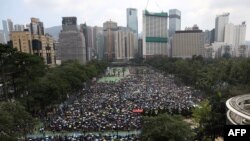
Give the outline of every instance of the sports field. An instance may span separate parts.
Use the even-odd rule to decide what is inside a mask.
[[[128,75],[129,75],[129,68],[125,67],[124,77],[123,74],[122,69],[124,68],[120,67],[112,67],[114,68],[110,68],[106,71],[106,75],[99,79],[98,82],[99,83],[116,83],[118,82]],[[115,72],[114,70],[115,68]]]

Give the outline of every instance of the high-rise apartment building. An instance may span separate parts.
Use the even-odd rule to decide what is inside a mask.
[[[170,9],[169,12],[169,37],[172,37],[175,32],[176,31],[181,30],[181,11],[180,11],[177,9]]]
[[[195,27],[186,29],[187,30],[179,31],[175,31],[177,32],[173,35],[172,46],[172,56],[175,57],[188,58],[192,58],[193,55],[204,55],[204,50],[205,52],[204,46],[205,40],[204,36],[205,36],[204,32],[202,32],[202,30],[197,29],[196,25]]]
[[[225,34],[225,29],[226,23],[227,25],[229,21],[229,17],[230,13],[224,13],[226,14],[218,15],[216,16],[215,25],[215,41],[220,42],[224,42]]]
[[[138,34],[138,22],[137,9],[133,8],[127,8],[127,27],[131,29],[134,33]]]
[[[60,57],[59,55],[61,61],[74,60],[78,60],[81,64],[85,64],[86,62],[86,49],[85,38],[82,32],[80,32],[77,28],[77,18],[75,17],[63,17],[62,20],[62,30],[59,35],[59,38],[58,49],[60,53]]]
[[[151,13],[146,10],[143,13],[143,58],[146,58],[151,57],[155,55],[162,55],[166,56],[167,55],[168,39],[167,27],[168,23],[168,13],[163,12],[159,13]]]

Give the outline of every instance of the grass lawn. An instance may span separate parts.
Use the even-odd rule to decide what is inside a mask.
[[[127,67],[125,68],[124,77],[123,76],[122,71],[122,67],[115,67],[116,69],[116,74],[118,70],[119,72],[120,70],[120,76],[116,76],[118,75],[114,76],[105,76],[99,79],[98,82],[99,83],[116,83],[120,81],[121,80],[129,74],[129,69]],[[110,67],[109,72],[111,75],[113,74],[113,69],[115,68],[111,68]]]

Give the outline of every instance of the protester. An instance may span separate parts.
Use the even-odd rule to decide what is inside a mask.
[[[176,84],[173,76],[166,76],[152,69],[145,67],[130,67],[129,70],[130,74],[120,81],[116,83],[95,83],[90,88],[85,90],[80,96],[77,96],[72,102],[72,99],[67,101],[48,113],[45,122],[45,130],[48,130],[56,132],[67,131],[71,132],[75,131],[88,132],[111,131],[122,130],[124,131],[137,130],[141,128],[141,120],[142,114],[147,115],[156,115],[161,111],[165,111],[171,113],[176,112],[180,113],[184,110],[189,110],[196,103],[200,101],[201,97],[198,91],[186,86]],[[132,109],[143,109],[143,113],[133,113]]]

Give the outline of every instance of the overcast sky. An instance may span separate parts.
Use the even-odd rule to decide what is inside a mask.
[[[16,24],[26,24],[30,22],[30,17],[35,17],[39,18],[43,22],[45,27],[49,27],[59,25],[61,25],[61,21],[62,17],[67,16],[77,16],[78,24],[86,22],[89,26],[102,26],[103,22],[110,20],[117,22],[119,26],[126,26],[126,8],[137,8],[138,12],[139,32],[143,31],[142,30],[142,12],[146,7],[148,0],[2,0],[0,7],[0,20],[10,18]],[[247,26],[247,32],[246,39],[250,41],[250,28],[248,28],[248,24],[250,23],[250,0],[149,0],[147,10],[151,12],[162,12],[160,11],[168,12],[169,9],[178,9],[182,12],[181,21],[182,29],[192,26],[196,24],[203,30],[209,29],[210,31],[215,25],[215,19],[216,15],[221,14],[225,12],[230,12],[229,22],[235,24],[241,24],[242,21],[246,21]],[[2,26],[0,23],[0,27],[2,30]]]

